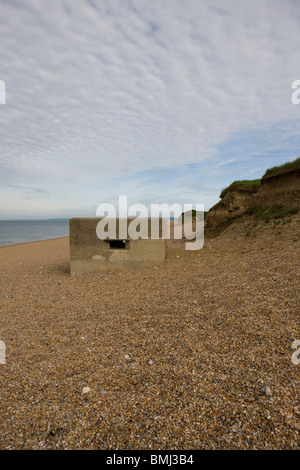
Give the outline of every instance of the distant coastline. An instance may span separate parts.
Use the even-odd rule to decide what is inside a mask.
[[[0,222],[33,222],[50,221],[68,221],[71,219],[69,218],[50,218],[46,219],[0,219]]]
[[[65,237],[69,235],[69,219],[39,219],[31,220],[0,220],[0,246],[6,246],[37,241],[47,240]]]

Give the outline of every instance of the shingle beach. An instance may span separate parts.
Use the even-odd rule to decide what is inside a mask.
[[[162,265],[126,271],[93,272],[80,276],[70,276],[68,238],[57,239],[0,248],[0,339],[6,344],[6,364],[0,364],[1,427],[0,449],[235,449],[299,449],[300,413],[299,386],[300,366],[292,362],[292,342],[300,338],[299,323],[299,225],[296,220],[293,228],[282,244],[282,234],[274,229],[268,243],[238,237],[235,241],[224,238],[205,242],[204,248],[198,252],[186,251],[183,242],[169,242],[166,262]]]

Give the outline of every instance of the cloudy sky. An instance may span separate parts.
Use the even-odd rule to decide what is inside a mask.
[[[0,79],[6,83],[6,104],[0,104],[0,219],[95,216],[98,205],[104,202],[117,204],[119,195],[128,195],[128,203],[202,203],[207,210],[218,201],[221,190],[234,180],[260,178],[268,167],[298,158],[300,151],[300,106],[292,103],[292,82],[300,78],[300,0],[83,0],[82,0],[0,0]]]

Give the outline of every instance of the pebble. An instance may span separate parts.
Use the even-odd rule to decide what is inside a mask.
[[[0,253],[2,303],[0,311],[1,337],[8,346],[9,366],[0,366],[4,380],[0,382],[2,431],[1,444],[3,449],[9,446],[13,449],[130,449],[228,449],[235,450],[258,449],[277,449],[299,448],[299,404],[297,400],[299,368],[292,363],[292,341],[296,339],[299,323],[299,265],[294,261],[300,257],[300,243],[289,244],[276,234],[272,246],[263,239],[245,241],[251,249],[241,256],[244,245],[215,239],[211,246],[197,252],[180,251],[182,263],[176,262],[173,253],[163,266],[154,271],[151,267],[114,273],[114,282],[102,283],[103,273],[90,273],[80,276],[69,276],[69,243],[64,239],[27,245],[23,254],[20,247],[1,248]],[[272,401],[264,392],[267,385],[273,393]],[[14,299],[7,298],[7,289],[16,292]],[[261,291],[259,279],[262,275],[266,286]],[[275,283],[272,279],[280,274],[282,283]],[[299,237],[299,224],[296,225],[294,238]],[[58,297],[56,281],[62,283]],[[40,261],[44,274],[38,275]],[[22,270],[18,265],[19,259],[24,261]],[[196,299],[201,307],[191,305]]]
[[[254,402],[256,400],[255,397],[249,397],[245,399],[249,402]]]
[[[265,389],[265,395],[269,397],[273,396],[272,395],[271,391],[269,386],[266,386]]]
[[[82,391],[82,395],[88,394],[91,390],[89,387],[83,387]]]

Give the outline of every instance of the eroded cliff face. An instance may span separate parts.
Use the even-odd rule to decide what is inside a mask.
[[[246,209],[250,206],[253,199],[253,195],[239,190],[234,190],[226,193],[226,195],[214,206],[210,210],[206,216],[205,229],[205,235],[209,237],[214,237],[218,235],[236,220],[242,216]]]
[[[261,187],[257,192],[253,193],[243,190],[234,189],[227,192],[216,205],[211,208],[206,216],[205,229],[205,236],[209,238],[213,238],[219,235],[227,229],[231,224],[239,223],[247,219],[255,219],[256,224],[258,220],[267,221],[273,218],[277,220],[295,216],[300,208],[300,168],[293,171],[261,179]]]
[[[258,193],[254,194],[256,203],[272,204],[277,203],[287,207],[296,205],[300,208],[300,168],[291,171],[261,179],[262,185]]]

